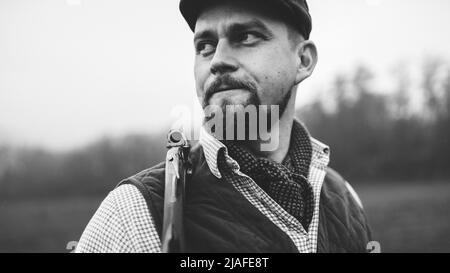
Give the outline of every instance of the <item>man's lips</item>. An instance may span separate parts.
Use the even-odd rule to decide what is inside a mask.
[[[213,95],[221,92],[234,91],[240,90],[243,91],[247,91],[247,89],[240,87],[222,87],[224,88],[219,88],[215,93],[214,91]]]

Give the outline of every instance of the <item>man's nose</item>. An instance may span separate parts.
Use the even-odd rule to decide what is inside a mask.
[[[234,55],[233,56],[233,51],[229,44],[225,41],[219,41],[219,43],[217,44],[215,52],[210,64],[210,70],[213,75],[219,74],[223,74],[232,72],[238,70],[238,65]]]

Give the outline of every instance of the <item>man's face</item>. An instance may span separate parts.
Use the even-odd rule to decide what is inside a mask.
[[[224,109],[226,105],[280,105],[280,115],[282,114],[295,84],[298,57],[289,37],[288,27],[285,23],[271,18],[258,8],[248,4],[228,3],[210,7],[204,10],[198,18],[195,29],[194,42],[196,51],[195,64],[195,75],[197,95],[203,107],[210,105],[216,105]]]

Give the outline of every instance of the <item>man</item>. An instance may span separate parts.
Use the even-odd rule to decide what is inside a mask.
[[[327,166],[330,154],[327,146],[310,137],[305,127],[294,119],[295,101],[299,84],[311,75],[317,62],[317,48],[309,39],[311,21],[306,0],[236,1],[211,1],[181,0],[179,9],[194,33],[195,57],[195,78],[198,98],[204,109],[214,106],[224,110],[233,105],[248,106],[277,106],[279,117],[274,123],[270,117],[268,126],[278,145],[273,149],[262,149],[264,141],[259,134],[250,140],[249,124],[246,125],[245,141],[219,139],[216,129],[212,132],[202,131],[199,144],[192,148],[190,155],[193,171],[187,182],[184,209],[184,232],[187,252],[365,252],[371,235],[360,201],[348,183]],[[162,163],[125,180],[110,193],[87,226],[77,247],[76,252],[160,252],[163,209],[165,167]],[[272,116],[278,113],[269,110],[257,115]],[[237,127],[223,124],[224,132]]]

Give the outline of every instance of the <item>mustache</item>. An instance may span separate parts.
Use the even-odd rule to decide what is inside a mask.
[[[228,90],[229,89],[244,89],[254,93],[257,91],[256,84],[250,81],[246,81],[235,78],[229,75],[224,75],[222,76],[217,78],[206,88],[205,97],[204,99],[205,103],[212,97],[212,95],[220,91],[221,91],[220,87],[226,86]]]

